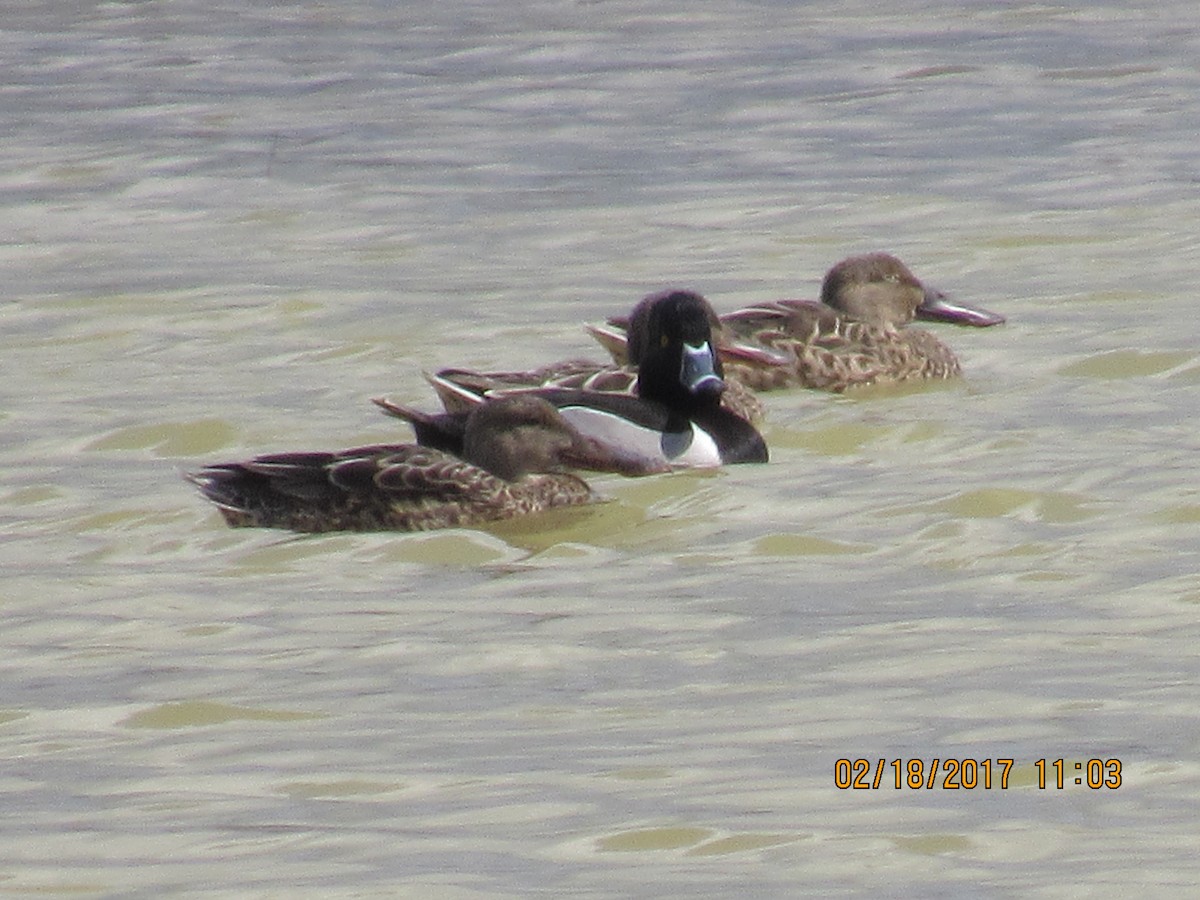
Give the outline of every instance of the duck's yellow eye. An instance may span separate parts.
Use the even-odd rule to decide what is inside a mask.
[[[664,348],[668,346],[669,342],[669,338],[665,335],[660,336],[660,347]]]

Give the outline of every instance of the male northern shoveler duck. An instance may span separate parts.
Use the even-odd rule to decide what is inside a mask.
[[[337,452],[289,453],[261,456],[249,461],[212,465],[187,476],[220,510],[229,526],[285,528],[300,532],[388,530],[415,531],[471,525],[589,501],[593,494],[581,478],[564,471],[568,466],[641,475],[666,469],[661,463],[607,447],[578,433],[547,401],[529,395],[501,398],[479,405],[465,421],[460,457],[428,447],[410,444],[369,446]]]
[[[925,287],[899,259],[887,253],[872,253],[844,259],[829,270],[823,282],[820,301],[782,300],[755,305],[721,316],[718,342],[727,372],[754,390],[766,390],[789,386],[800,386],[838,392],[853,386],[925,378],[948,378],[961,374],[960,364],[954,353],[929,331],[904,327],[916,317],[982,327],[1003,323],[1003,316],[953,301],[940,291]],[[619,364],[626,358],[625,319],[612,319],[608,326],[589,329]],[[768,366],[747,356],[743,348],[750,346],[764,347],[788,358],[785,365],[773,360]],[[725,346],[740,348],[727,354]]]
[[[528,373],[486,374],[446,369],[429,378],[447,410],[441,414],[425,414],[381,398],[374,401],[388,413],[412,422],[421,443],[458,453],[467,410],[491,397],[532,393],[549,401],[578,431],[609,446],[675,466],[717,466],[722,464],[766,461],[769,455],[762,437],[748,420],[720,404],[727,386],[712,338],[713,311],[703,297],[690,291],[666,291],[643,298],[630,315],[628,354],[637,371],[622,372],[573,362]],[[631,379],[636,392],[627,391]]]

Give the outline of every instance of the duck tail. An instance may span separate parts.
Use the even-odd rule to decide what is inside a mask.
[[[610,323],[602,326],[588,324],[584,326],[592,338],[596,340],[611,357],[614,363],[622,366],[628,364],[628,338],[627,333],[623,327]]]
[[[462,454],[467,415],[463,413],[428,413],[381,397],[371,399],[386,414],[407,421],[412,427],[419,444],[459,456]]]

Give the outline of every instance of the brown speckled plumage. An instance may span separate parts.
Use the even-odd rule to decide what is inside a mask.
[[[854,386],[902,381],[917,378],[947,378],[961,375],[960,363],[952,350],[927,330],[863,322],[841,314],[815,301],[780,301],[739,311],[723,324],[739,341],[760,343],[790,357],[787,365],[764,366],[744,363],[724,357],[726,369],[756,391],[795,386],[838,392]]]
[[[959,375],[962,369],[953,351],[929,331],[906,327],[915,318],[936,318],[979,326],[1002,323],[1001,316],[950,301],[945,295],[923,286],[901,261],[888,253],[873,253],[843,259],[825,274],[820,301],[782,300],[758,304],[721,316],[716,338],[726,373],[752,390],[770,390],[794,385],[839,393],[853,386],[921,379],[944,379]],[[596,328],[593,333],[619,363],[624,352],[619,330]],[[748,350],[771,350],[775,357],[755,358]]]
[[[548,403],[533,397],[503,398],[483,405],[468,419],[464,458],[419,445],[376,445],[335,452],[308,452],[267,455],[244,462],[211,465],[187,477],[219,508],[229,526],[285,528],[300,532],[389,530],[418,531],[477,524],[590,501],[592,495],[586,481],[561,469],[579,462],[595,469],[631,471],[631,460],[613,458],[573,431]]]
[[[561,388],[637,395],[638,369],[629,365],[606,364],[583,360],[568,360],[521,372],[479,372],[463,369],[444,369],[437,372],[437,377],[479,394],[529,388]],[[760,423],[764,413],[761,401],[748,387],[727,372],[720,405],[752,423]],[[448,412],[467,411],[469,406],[448,392],[439,391],[439,396]]]

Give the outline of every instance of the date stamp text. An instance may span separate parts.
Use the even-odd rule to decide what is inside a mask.
[[[878,790],[882,789],[909,790],[1005,790],[1010,788],[1010,776],[1014,770],[1014,759],[935,758],[892,759],[840,758],[834,764],[834,785],[840,790]],[[1071,785],[1087,787],[1096,790],[1121,788],[1122,782],[1122,761],[1114,758],[1072,761],[1061,758],[1051,760],[1043,758],[1033,761],[1032,768],[1037,777],[1033,781],[1040,790],[1053,789],[1062,790]]]

